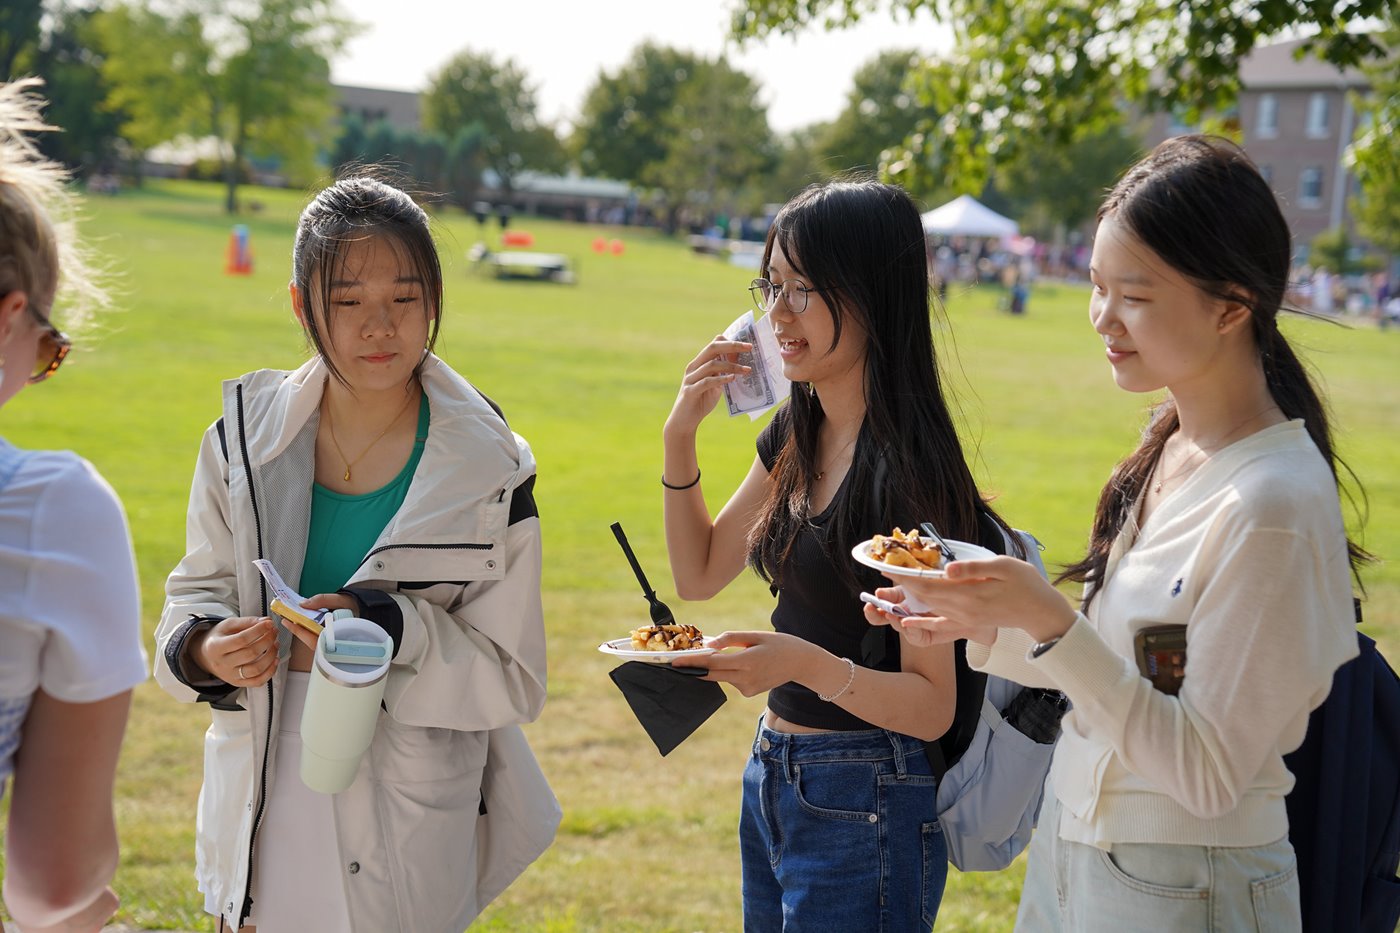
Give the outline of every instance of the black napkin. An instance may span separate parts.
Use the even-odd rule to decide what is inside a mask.
[[[667,755],[705,722],[727,700],[719,683],[697,679],[708,672],[702,668],[680,668],[638,661],[628,661],[611,671],[610,676],[623,694],[638,720],[663,756]]]

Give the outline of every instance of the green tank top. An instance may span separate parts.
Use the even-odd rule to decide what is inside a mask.
[[[324,593],[334,593],[346,584],[401,506],[422,455],[429,428],[429,404],[425,393],[421,398],[414,448],[404,467],[394,479],[380,489],[361,495],[340,494],[313,482],[307,547],[298,592],[307,597]]]

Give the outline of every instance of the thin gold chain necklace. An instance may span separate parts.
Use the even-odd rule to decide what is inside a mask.
[[[1231,443],[1231,437],[1241,429],[1277,407],[1277,403],[1272,402],[1269,406],[1259,411],[1237,424],[1224,434],[1220,439],[1210,446],[1198,445],[1198,449],[1169,475],[1157,478],[1152,488],[1153,494],[1159,494],[1165,484],[1186,473],[1188,469],[1193,471],[1215,454]],[[1205,455],[1203,459],[1197,460],[1203,454]]]
[[[353,466],[365,457],[398,421],[415,398],[411,391],[402,407],[379,434],[375,437],[361,453],[352,460],[347,458],[336,437],[334,429],[333,420],[330,415],[330,406],[326,408],[328,426],[332,443],[345,465],[343,480],[347,482],[351,480]]]
[[[826,468],[820,471],[815,474],[814,481],[819,482],[823,479],[826,474],[836,463],[844,452],[853,445],[858,438],[858,433],[853,437],[844,445],[839,449]]]

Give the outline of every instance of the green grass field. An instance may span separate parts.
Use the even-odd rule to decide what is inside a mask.
[[[531,440],[540,465],[537,494],[546,541],[545,603],[550,642],[550,699],[541,720],[527,730],[566,812],[556,845],[483,916],[479,929],[521,931],[728,931],[740,929],[737,823],[740,772],[760,702],[735,695],[689,742],[662,760],[606,675],[613,664],[594,647],[647,619],[646,606],[607,526],[621,520],[645,569],[679,617],[708,631],[765,626],[772,598],[747,574],[710,602],[685,604],[671,594],[661,521],[660,433],[686,361],[746,307],[749,271],[693,256],[679,243],[652,233],[517,219],[542,249],[574,255],[581,278],[576,286],[496,281],[476,276],[462,257],[478,236],[475,222],[455,212],[442,220],[448,297],[439,353],[504,407],[514,428]],[[218,187],[172,183],[89,201],[85,227],[119,272],[119,307],[85,335],[58,379],[26,391],[3,411],[3,435],[21,446],[77,449],[106,474],[126,503],[140,565],[148,634],[160,612],[164,577],[181,556],[188,485],[201,432],[219,413],[219,381],[258,367],[295,367],[306,354],[286,296],[292,234],[302,195],[249,189],[262,208],[248,220],[257,264],[253,277],[229,278],[221,272],[231,221],[221,213]],[[992,289],[953,295],[938,345],[979,476],[1010,520],[1048,543],[1047,562],[1064,563],[1081,549],[1099,488],[1113,464],[1135,441],[1148,400],[1116,391],[1086,316],[1087,290],[1045,283],[1034,291],[1024,319],[997,313]],[[117,805],[123,848],[116,884],[124,902],[118,920],[140,928],[210,929],[193,886],[192,843],[206,711],[176,703],[149,682],[138,690],[120,768]],[[1400,551],[1400,334],[1292,320],[1286,326],[1328,387],[1342,450],[1370,497],[1363,544],[1384,559]],[[940,930],[1010,930],[1022,873],[1021,864],[997,875],[952,877],[940,914]],[[716,415],[702,427],[700,447],[708,501],[717,510],[752,461],[756,424]],[[1392,659],[1400,658],[1400,568],[1383,562],[1366,571],[1368,625]],[[588,245],[599,234],[625,240],[623,255],[595,255]]]

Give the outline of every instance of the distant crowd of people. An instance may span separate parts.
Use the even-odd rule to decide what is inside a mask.
[[[1379,271],[1368,275],[1352,276],[1339,275],[1326,267],[1320,265],[1316,267],[1301,266],[1294,277],[1288,298],[1294,306],[1305,311],[1328,316],[1343,315],[1374,319],[1382,329],[1400,322],[1400,292],[1388,271]]]

